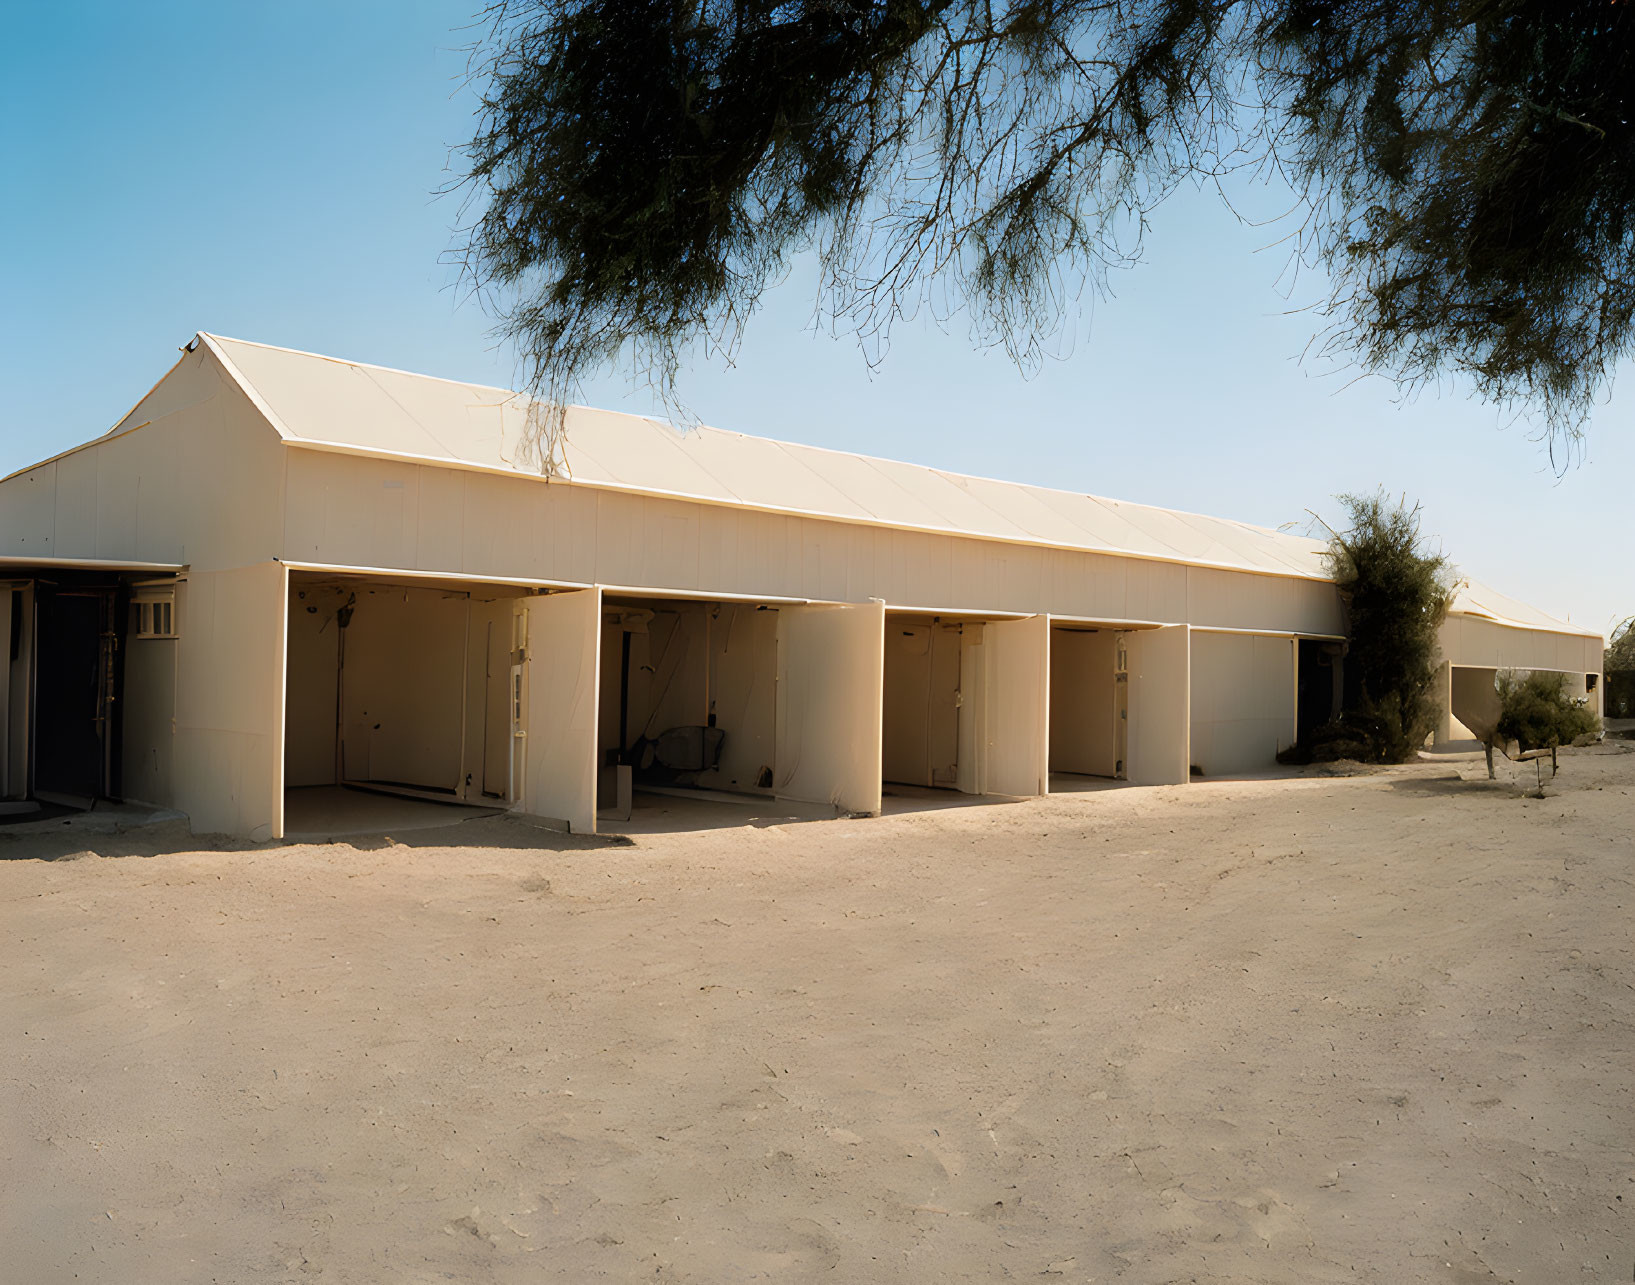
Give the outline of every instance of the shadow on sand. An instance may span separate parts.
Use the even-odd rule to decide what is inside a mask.
[[[359,851],[375,851],[393,847],[420,849],[455,847],[559,852],[626,847],[632,841],[617,835],[573,835],[501,815],[484,815],[443,825],[413,829],[394,834],[389,830],[375,834],[342,836],[331,839],[303,838],[259,843],[227,836],[191,833],[185,817],[128,825],[112,830],[75,826],[76,817],[62,820],[56,829],[16,833],[0,832],[0,860],[66,861],[84,858],[143,858],[194,852],[264,852],[299,846],[344,846]]]

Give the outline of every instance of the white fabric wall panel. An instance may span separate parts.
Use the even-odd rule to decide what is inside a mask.
[[[1089,610],[1077,610],[1065,606],[1061,609],[1063,614],[1100,615],[1114,619],[1136,619],[1130,605],[1129,576],[1132,567],[1140,565],[1128,559],[1094,556],[1083,560],[1089,571],[1088,579],[1078,581],[1079,587],[1075,588],[1073,570],[1080,560],[1067,553],[1063,558],[1069,565],[1068,584],[1060,599],[1064,603],[1080,604]]]
[[[929,745],[932,692],[932,647],[938,627],[920,618],[900,619],[888,613],[884,631],[882,699],[882,779],[893,783],[926,786],[933,784]]]
[[[987,603],[992,610],[1004,610],[1012,590],[1015,555],[1026,552],[1015,546],[994,547],[971,541],[959,541],[954,561],[961,570],[954,578],[960,589],[956,602],[940,605],[955,606],[974,600]],[[902,586],[903,591],[892,601],[911,604],[916,597],[911,586]]]
[[[56,504],[56,463],[50,463],[18,475],[0,484],[0,551],[13,556],[54,557],[54,531]]]
[[[690,589],[698,587],[699,555],[699,507],[660,499],[651,499],[643,507],[643,526],[639,534],[643,568],[652,574],[641,583],[655,583]]]
[[[867,590],[874,578],[875,545],[868,532],[855,528],[845,528],[844,543],[846,572],[846,590],[845,601],[855,601],[869,597]]]
[[[762,592],[775,596],[800,596],[797,582],[790,576],[786,561],[788,519],[777,515],[746,512],[733,515],[731,523],[732,537],[729,547],[723,551],[730,562],[724,570],[736,593]],[[701,521],[707,525],[724,522],[724,513],[702,514]],[[637,577],[636,583],[647,584],[639,568],[626,568],[627,573]]]
[[[572,583],[589,583],[595,578],[596,556],[595,536],[596,526],[595,514],[600,500],[594,493],[571,487],[556,486],[548,505],[552,511],[551,540],[546,549],[550,567],[557,573],[553,578]]]
[[[520,599],[518,609],[526,613],[525,741],[521,811],[567,824],[573,833],[596,832],[597,737],[601,606],[601,590],[591,589]]]
[[[233,570],[191,573],[178,608],[175,731],[173,758],[174,805],[187,813],[194,833],[223,833],[261,839],[281,837],[283,824],[283,695],[285,662],[287,575],[282,564],[266,563]]]
[[[1210,776],[1265,770],[1276,765],[1276,754],[1293,742],[1295,725],[1295,644],[1293,639],[1255,635],[1211,633],[1194,629],[1192,635],[1191,763]]]
[[[1070,615],[1087,615],[1107,619],[1129,619],[1126,569],[1130,560],[1055,549],[1043,550],[1043,586],[1055,611]]]
[[[99,477],[95,556],[104,559],[117,559],[130,555],[120,552],[141,548],[145,514],[142,499],[143,484],[139,474],[133,480],[127,468],[130,457],[135,454],[135,443],[109,442],[106,447],[87,453],[97,459]],[[268,517],[277,522],[276,514],[268,512]]]
[[[778,574],[778,561],[782,555],[782,521],[765,514],[722,512],[702,515],[700,526],[700,584],[720,587],[721,592],[746,593],[758,584],[786,583]]]
[[[979,794],[985,791],[987,705],[982,697],[985,681],[985,621],[966,624],[962,632],[960,687],[962,697],[957,726],[957,771],[956,788],[964,793]]]
[[[1187,573],[1188,587],[1188,620],[1193,624],[1207,623],[1230,628],[1253,627],[1266,619],[1264,605],[1270,578],[1245,576],[1202,568],[1189,568]],[[1266,579],[1267,584],[1256,583]]]
[[[1126,571],[1128,590],[1125,619],[1148,621],[1167,621],[1178,622],[1187,620],[1187,567],[1166,563],[1132,561]],[[1082,612],[1063,610],[1058,614],[1090,614]]]
[[[334,615],[341,598],[328,596],[321,605],[314,596],[311,600],[296,596],[290,604],[288,622],[285,736],[285,765],[286,789],[336,783],[338,641],[341,632]]]
[[[818,529],[805,543],[805,583],[810,587],[807,596],[830,601],[847,601],[852,599],[851,559],[854,531],[837,524]]]
[[[778,623],[778,699],[775,754],[775,791],[780,797],[829,804],[851,813],[874,815],[880,812],[884,607],[877,602],[842,606],[788,606],[780,608]]]
[[[466,571],[464,544],[467,482],[473,475],[428,467],[422,469],[416,516],[416,565],[419,569],[449,572]],[[355,560],[326,556],[316,560],[346,562]],[[484,495],[480,500],[485,501],[492,497]]]
[[[285,556],[298,560],[538,580],[835,601],[881,599],[900,607],[939,610],[1041,612],[1095,619],[1180,621],[1315,632],[1336,632],[1339,606],[1331,585],[1230,572],[1204,572],[1189,600],[1190,569],[1182,565],[923,532],[897,530],[417,465],[418,484],[388,485],[405,466],[383,461],[292,449]]]
[[[108,495],[118,488],[134,487],[138,490],[137,547],[133,552],[104,545],[97,552],[103,558],[184,563],[199,571],[260,565],[281,553],[286,450],[240,389],[215,373],[212,371],[201,371],[201,388],[212,379],[217,391],[207,399],[185,407],[130,434],[94,448],[100,471],[99,494]]]
[[[1496,688],[1497,670],[1492,668],[1453,666],[1450,677],[1450,700],[1456,735],[1464,734],[1483,740],[1496,726],[1501,713],[1501,707]]]
[[[1117,753],[1115,654],[1117,638],[1112,630],[1086,631],[1057,628],[1051,631],[1050,663],[1049,770],[1109,777],[1116,775]]]
[[[348,472],[357,471],[378,477],[383,470],[376,471],[375,462],[358,459],[339,462],[317,452],[286,450],[286,477],[287,489],[280,556],[289,561],[325,561],[345,547],[329,536],[326,514],[330,489],[340,484]],[[380,565],[367,563],[358,558],[357,565]]]
[[[189,537],[199,544],[198,520],[223,514],[219,493],[228,491],[235,503],[225,508],[233,520],[221,532],[224,545],[278,508],[280,467],[276,434],[254,415],[244,394],[225,380],[212,357],[189,353],[110,434],[56,461],[0,484],[0,551],[10,555],[178,562]],[[276,526],[254,529],[248,549],[200,549],[199,566],[231,565],[231,559],[262,560],[272,556]],[[203,494],[191,485],[200,472],[195,453],[221,465],[223,472]],[[242,492],[252,474],[258,489],[254,496]],[[269,449],[274,466],[267,472]]]
[[[503,480],[470,473],[465,480],[461,549],[462,567],[484,566],[494,568],[490,574],[498,576],[527,576],[529,567],[538,563],[538,551],[533,544],[534,524],[529,521],[531,505],[526,503],[526,496],[518,488],[499,484]]]
[[[92,558],[96,556],[96,536],[98,521],[98,462],[94,451],[82,451],[59,460],[57,466],[57,494],[54,547],[55,556],[67,558]]]
[[[922,604],[949,603],[957,600],[960,592],[955,588],[952,573],[952,540],[946,537],[923,536],[913,541],[912,553],[905,571],[906,585],[912,585],[915,600]]]
[[[896,602],[903,599],[907,590],[906,559],[903,542],[904,533],[895,531],[871,531],[867,540],[870,552],[867,562],[867,576],[863,584],[872,587],[873,596],[889,602]]]
[[[1189,625],[1177,625],[1131,632],[1126,635],[1128,682],[1127,779],[1136,785],[1185,784],[1190,780],[1190,703],[1191,697]]]
[[[887,782],[925,787],[962,785],[961,725],[973,712],[962,703],[964,655],[970,634],[979,634],[983,626],[890,612],[886,613],[882,703],[882,775]],[[971,693],[981,691],[979,681],[968,688]]]
[[[699,583],[717,586],[717,592],[737,593],[737,568],[738,522],[726,518],[736,518],[737,514],[728,514],[716,520],[701,519],[699,530]]]
[[[1004,565],[999,571],[1003,610],[1033,612],[1041,610],[1041,604],[1046,602],[1045,549],[1011,545],[1004,559]]]
[[[644,523],[643,516],[644,501],[642,497],[604,494],[599,496],[596,511],[596,553],[593,578],[600,583],[615,585],[652,584],[650,579],[630,580],[629,575],[639,564],[638,551],[641,547]]]
[[[1602,640],[1593,636],[1561,634],[1549,631],[1511,627],[1473,616],[1450,615],[1440,631],[1440,645],[1443,656],[1455,666],[1494,668],[1547,669],[1584,673],[1600,672]]]
[[[700,786],[735,790],[756,790],[762,770],[775,767],[778,610],[758,610],[750,604],[721,604],[710,625],[709,682],[709,705],[725,735],[719,769],[700,775]]]
[[[192,406],[217,394],[223,386],[231,386],[236,394],[242,395],[211,354],[196,350],[181,355],[171,369],[143,397],[111,432],[116,433],[145,424],[158,422],[181,410]]]
[[[461,789],[468,609],[467,600],[433,589],[360,588],[346,639],[342,676],[342,761],[346,780],[373,781],[456,792]]]
[[[420,507],[419,487],[423,470],[411,464],[289,451],[287,462],[290,485],[284,536],[284,556],[292,560],[318,560],[326,550],[344,551],[348,563],[360,566],[412,566],[416,556],[417,537],[415,516]]]
[[[177,656],[178,642],[167,639],[139,639],[132,632],[126,644],[124,667],[122,759],[123,794],[126,799],[171,807],[174,797],[173,759],[175,735]],[[182,607],[179,602],[176,609],[180,619]]]
[[[474,598],[468,603],[465,656],[465,738],[461,777],[462,796],[470,802],[480,802],[483,795],[505,798],[509,786],[510,718],[510,659],[515,599],[482,600]]]
[[[1040,615],[1021,620],[986,622],[983,628],[985,733],[984,789],[995,793],[1026,796],[1040,795],[1048,792],[1049,724],[1049,619]]]
[[[418,494],[422,470],[408,466],[395,466],[379,482],[380,492],[370,528],[360,533],[381,560],[367,562],[362,565],[379,566],[401,565],[402,558],[414,556],[416,536],[416,516],[419,507]]]
[[[1186,617],[1191,624],[1234,629],[1264,629],[1311,634],[1342,634],[1343,620],[1338,595],[1328,583],[1265,575],[1254,575],[1194,566],[1187,569],[1188,601]]]
[[[1584,674],[1601,671],[1603,664],[1603,644],[1601,639],[1578,638],[1558,634],[1554,638],[1559,669]]]

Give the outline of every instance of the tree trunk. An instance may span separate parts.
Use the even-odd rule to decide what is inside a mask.
[[[1491,741],[1485,743],[1486,758],[1489,780],[1496,779],[1493,756],[1493,746]]]

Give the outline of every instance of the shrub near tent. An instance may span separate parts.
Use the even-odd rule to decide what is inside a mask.
[[[1593,737],[1601,731],[1601,720],[1587,703],[1568,692],[1566,674],[1544,670],[1520,675],[1512,669],[1499,672],[1496,683],[1501,712],[1492,733],[1485,740],[1490,780],[1493,776],[1493,745],[1506,747],[1514,741],[1520,756],[1540,757],[1544,751],[1553,751],[1582,737]]]
[[[1332,532],[1326,560],[1346,608],[1345,705],[1339,716],[1278,756],[1281,762],[1301,763],[1354,759],[1367,762],[1394,763],[1409,761],[1423,744],[1439,716],[1435,679],[1439,630],[1452,598],[1448,562],[1422,547],[1418,506],[1392,502],[1381,491],[1372,495],[1340,496],[1352,523],[1345,533]]]
[[[1635,718],[1635,617],[1631,617],[1616,628],[1604,653],[1603,664],[1605,691],[1603,702],[1607,716],[1617,718]]]
[[[1596,735],[1600,729],[1600,719],[1587,703],[1571,695],[1567,688],[1567,675],[1557,672],[1535,672],[1520,676],[1514,671],[1501,671],[1496,680],[1502,711],[1498,725],[1498,735],[1506,741],[1515,741],[1523,752],[1569,745],[1579,737]]]

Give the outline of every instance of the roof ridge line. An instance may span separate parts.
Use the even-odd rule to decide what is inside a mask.
[[[1276,539],[1309,539],[1244,520],[1091,493],[944,468],[940,466],[746,432],[703,423],[687,426],[649,414],[570,402],[568,409],[644,420],[671,429],[683,438],[691,433],[705,433],[771,442],[780,446],[907,468],[948,478],[962,478],[1016,489],[1046,491],[1101,503],[1228,524]],[[200,332],[205,337],[368,370],[378,370],[411,378],[504,393],[511,397],[538,400],[528,393],[495,385],[481,384],[282,346]]]

